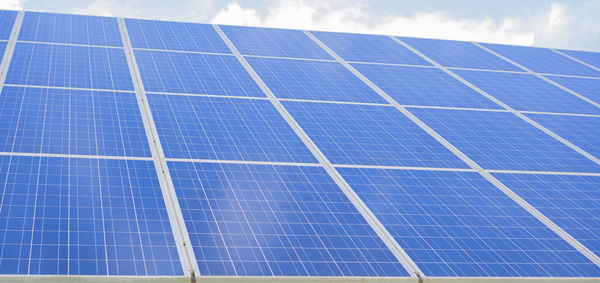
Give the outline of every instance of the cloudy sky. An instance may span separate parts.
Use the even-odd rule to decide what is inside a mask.
[[[425,1],[403,0],[242,0],[235,1],[225,0],[75,0],[0,0],[0,8],[87,14],[212,23],[355,32],[465,40],[551,47],[583,50],[600,51],[600,0],[561,1],[521,0],[488,1],[476,0],[433,0]]]

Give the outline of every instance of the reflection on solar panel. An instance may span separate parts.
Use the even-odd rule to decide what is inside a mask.
[[[600,281],[600,100],[600,53],[390,36],[245,27],[32,12],[0,11],[0,160],[0,281],[129,281],[193,282],[207,280],[444,282],[545,280]]]
[[[591,263],[572,247],[562,240],[535,218],[478,174],[473,172],[442,172],[344,168],[340,171],[367,204],[426,274],[437,276],[527,276],[535,277],[544,276],[564,277],[571,276],[599,276],[600,269]]]
[[[600,77],[600,72],[568,58],[549,49],[543,48],[537,48],[518,46],[491,44],[483,44],[484,46],[533,71],[538,73],[559,74],[565,75],[588,76]]]
[[[448,67],[470,68],[479,69],[497,70],[518,71],[523,71],[523,70],[497,57],[469,42],[445,40],[441,40],[418,38],[399,37],[401,40],[422,52],[427,56],[443,66]]]
[[[382,63],[390,63],[414,65],[432,65],[406,48],[400,45],[390,38],[384,36],[361,34],[351,34],[324,32],[312,32],[318,39],[324,43],[346,61]]]
[[[408,276],[406,272],[333,181],[321,167],[309,167],[171,162],[170,166],[174,183],[196,255],[201,273],[209,275],[256,275],[299,276]]]
[[[463,78],[516,110],[565,113],[596,114],[600,114],[600,108],[594,106],[575,96],[532,75],[525,74],[490,72],[482,72],[462,70],[455,70],[455,72]]]
[[[137,48],[188,51],[224,53],[232,53],[210,25],[174,22],[154,21],[147,20],[125,19],[129,33],[132,47]]]
[[[116,18],[89,16],[29,12],[25,14],[19,35],[19,40],[30,41],[60,43],[66,43],[90,45],[113,46],[123,46]]]

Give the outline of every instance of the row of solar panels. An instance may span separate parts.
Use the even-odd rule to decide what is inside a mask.
[[[398,38],[472,84],[471,88],[388,36],[310,32],[376,86],[367,84],[302,31],[223,26],[219,27],[261,79],[257,82],[212,26],[206,25],[126,19],[120,29],[118,19],[26,12],[22,19],[0,98],[0,274],[137,275],[186,275],[182,262],[185,251],[178,239],[189,236],[199,275],[258,276],[410,276],[411,268],[381,235],[389,233],[425,276],[600,277],[600,203],[599,184],[600,90],[599,54],[486,44],[482,45],[535,72],[530,73],[471,43],[408,38]],[[413,121],[419,119],[499,181],[545,216],[535,216],[468,163]],[[126,28],[145,93],[135,87],[120,31]],[[18,13],[4,10],[0,15],[0,40],[6,48]],[[150,110],[163,153],[151,152],[152,130],[142,108]],[[166,163],[174,192],[157,172],[161,160]],[[371,212],[367,212],[342,188],[345,182]],[[571,236],[558,236],[556,227],[547,227],[546,217]],[[184,232],[177,231],[177,216],[185,222]],[[290,125],[290,117],[302,128],[300,135]],[[545,134],[540,128],[554,132],[567,141]],[[269,97],[261,87],[262,81],[275,97]],[[174,193],[177,207],[165,200]],[[307,144],[307,138],[315,144],[322,156]],[[380,226],[367,216],[372,212]]]

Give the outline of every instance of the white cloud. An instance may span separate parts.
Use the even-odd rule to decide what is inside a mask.
[[[106,16],[120,16],[135,17],[136,15],[135,10],[131,1],[125,1],[103,0],[93,0],[84,6],[76,7],[72,10],[72,13],[77,14],[89,15]]]
[[[383,15],[370,12],[366,6],[358,3],[337,2],[312,1],[306,0],[288,1],[276,0],[270,5],[265,13],[261,14],[255,9],[243,7],[236,2],[231,3],[217,13],[212,22],[221,24],[244,25],[351,32],[382,34],[488,42],[523,45],[540,45],[557,47],[586,48],[585,44],[576,44],[589,41],[587,49],[599,49],[594,45],[600,43],[600,25],[594,11],[600,11],[600,1],[588,1],[576,8],[571,8],[559,3],[551,3],[545,8],[527,18],[509,17],[499,19],[485,18],[459,18],[442,11],[420,12],[408,16],[398,15]],[[580,22],[586,22],[585,27]]]
[[[22,10],[23,8],[23,4],[28,0],[0,0],[0,9],[17,10]]]

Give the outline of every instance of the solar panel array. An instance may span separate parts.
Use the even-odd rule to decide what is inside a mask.
[[[0,279],[22,276],[134,276],[139,279],[190,280],[207,277],[331,279],[337,277],[373,280],[381,278],[414,282],[443,277],[600,279],[600,53],[479,43],[373,35],[214,25],[31,12],[0,11],[0,87]]]

